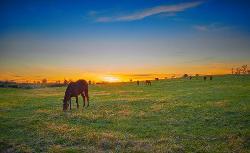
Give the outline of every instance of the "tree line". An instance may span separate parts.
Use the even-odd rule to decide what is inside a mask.
[[[243,65],[240,67],[232,68],[231,71],[232,74],[238,74],[236,75],[245,74],[250,74],[250,70],[249,70],[247,65]]]

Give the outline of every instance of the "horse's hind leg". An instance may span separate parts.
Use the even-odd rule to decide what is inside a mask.
[[[83,107],[85,107],[85,97],[84,93],[81,93],[81,94],[83,101]]]
[[[89,105],[89,97],[87,96],[85,96],[85,98],[87,102],[87,108]]]
[[[78,97],[79,96],[76,96],[76,100],[77,108],[79,108]]]
[[[71,109],[71,97],[69,101],[70,105],[70,111]]]
[[[88,89],[89,88],[85,89],[84,96],[85,94],[85,98],[87,102],[87,108],[89,105],[89,100]]]

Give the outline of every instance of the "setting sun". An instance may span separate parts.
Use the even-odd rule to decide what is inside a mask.
[[[103,81],[110,82],[119,82],[121,80],[119,78],[112,76],[105,76],[104,78],[103,76]]]

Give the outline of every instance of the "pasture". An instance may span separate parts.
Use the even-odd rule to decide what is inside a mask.
[[[80,107],[77,111],[74,97],[72,101],[73,106],[71,111],[62,112],[62,101],[66,87],[45,88],[35,89],[20,89],[0,88],[0,152],[114,152],[219,152],[250,152],[250,76],[231,76],[215,76],[213,80],[203,81],[203,78],[189,80],[189,79],[179,79],[152,81],[152,86],[141,85],[137,86],[136,83],[118,83],[99,85],[90,85],[89,89],[90,103],[90,107],[82,109],[82,100],[79,96]]]

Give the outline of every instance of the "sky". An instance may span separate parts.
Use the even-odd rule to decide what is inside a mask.
[[[246,0],[151,0],[78,0],[71,1],[67,0],[1,0],[0,7],[0,80],[27,81],[36,81],[45,78],[51,81],[67,79],[77,80],[81,78],[99,81],[112,80],[125,81],[131,79],[141,79],[157,77],[161,77],[184,74],[226,74],[231,72],[231,68],[250,63],[250,2]]]

